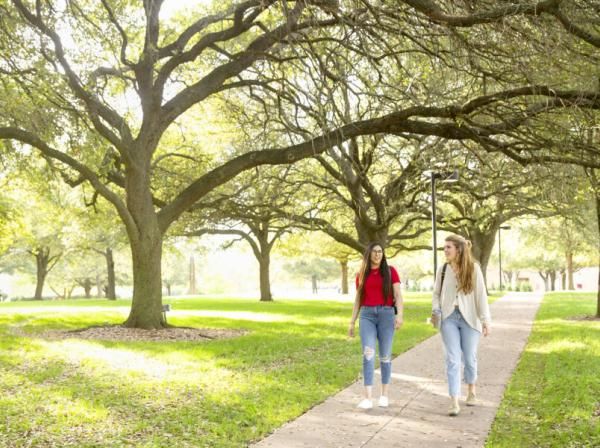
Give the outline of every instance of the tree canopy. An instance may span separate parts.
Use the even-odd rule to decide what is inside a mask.
[[[597,72],[600,37],[594,6],[584,1],[549,0],[505,3],[411,0],[388,6],[385,2],[318,0],[284,2],[251,0],[202,4],[185,14],[165,19],[161,14],[162,0],[147,0],[143,2],[70,0],[62,3],[1,0],[0,5],[0,137],[7,151],[26,152],[33,148],[71,185],[89,184],[97,197],[112,203],[125,226],[132,252],[134,287],[132,309],[125,325],[156,329],[164,325],[161,312],[161,256],[163,238],[171,225],[206,195],[244,171],[260,165],[289,164],[349,144],[365,136],[389,135],[475,142],[488,152],[499,152],[523,164],[555,162],[577,164],[592,169],[600,168],[599,146],[588,137],[596,125],[600,101]],[[203,131],[188,134],[189,124],[204,131],[220,119],[206,112],[245,104],[239,132],[251,137],[253,145],[243,148]]]

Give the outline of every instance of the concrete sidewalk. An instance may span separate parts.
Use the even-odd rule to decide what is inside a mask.
[[[510,293],[491,305],[493,323],[491,336],[482,338],[479,353],[478,407],[466,407],[461,399],[461,414],[457,417],[449,417],[446,412],[449,404],[445,379],[442,343],[439,335],[435,335],[393,360],[393,376],[390,395],[390,407],[361,411],[355,407],[362,397],[362,382],[358,382],[318,405],[294,421],[288,423],[254,446],[258,448],[275,447],[285,448],[302,447],[463,447],[479,447],[483,446],[508,382],[530,333],[532,323],[540,303],[542,294],[534,293]],[[377,392],[373,403],[377,404]],[[463,384],[463,395],[467,389]],[[401,331],[396,337],[402,337]]]

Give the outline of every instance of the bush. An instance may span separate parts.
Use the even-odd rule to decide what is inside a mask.
[[[420,291],[420,288],[417,282],[411,282],[411,284],[408,289],[408,291],[412,292],[416,292]]]
[[[515,291],[531,292],[533,290],[532,285],[528,282],[522,282],[518,283],[515,289]]]
[[[526,291],[529,292],[533,291],[532,285],[528,282],[526,283],[524,283],[522,287],[522,291]]]

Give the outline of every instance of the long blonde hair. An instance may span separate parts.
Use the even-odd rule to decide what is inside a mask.
[[[472,252],[472,242],[459,235],[450,235],[446,237],[445,241],[450,242],[456,247],[457,251],[457,260],[456,260],[458,268],[457,276],[458,284],[458,291],[461,291],[466,294],[472,292],[474,288],[474,262]]]

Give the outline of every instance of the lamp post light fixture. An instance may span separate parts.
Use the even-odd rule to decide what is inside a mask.
[[[498,229],[498,235],[499,257],[499,288],[501,292],[503,290],[502,279],[503,275],[502,266],[501,255],[502,257],[501,250],[501,230],[507,230],[511,228],[510,226],[500,226]]]
[[[430,172],[432,204],[432,234],[433,236],[432,241],[434,268],[434,281],[437,271],[437,228],[436,221],[437,217],[436,210],[436,180],[446,183],[456,183],[459,179],[459,173],[456,169],[451,172],[439,173],[432,171]]]

